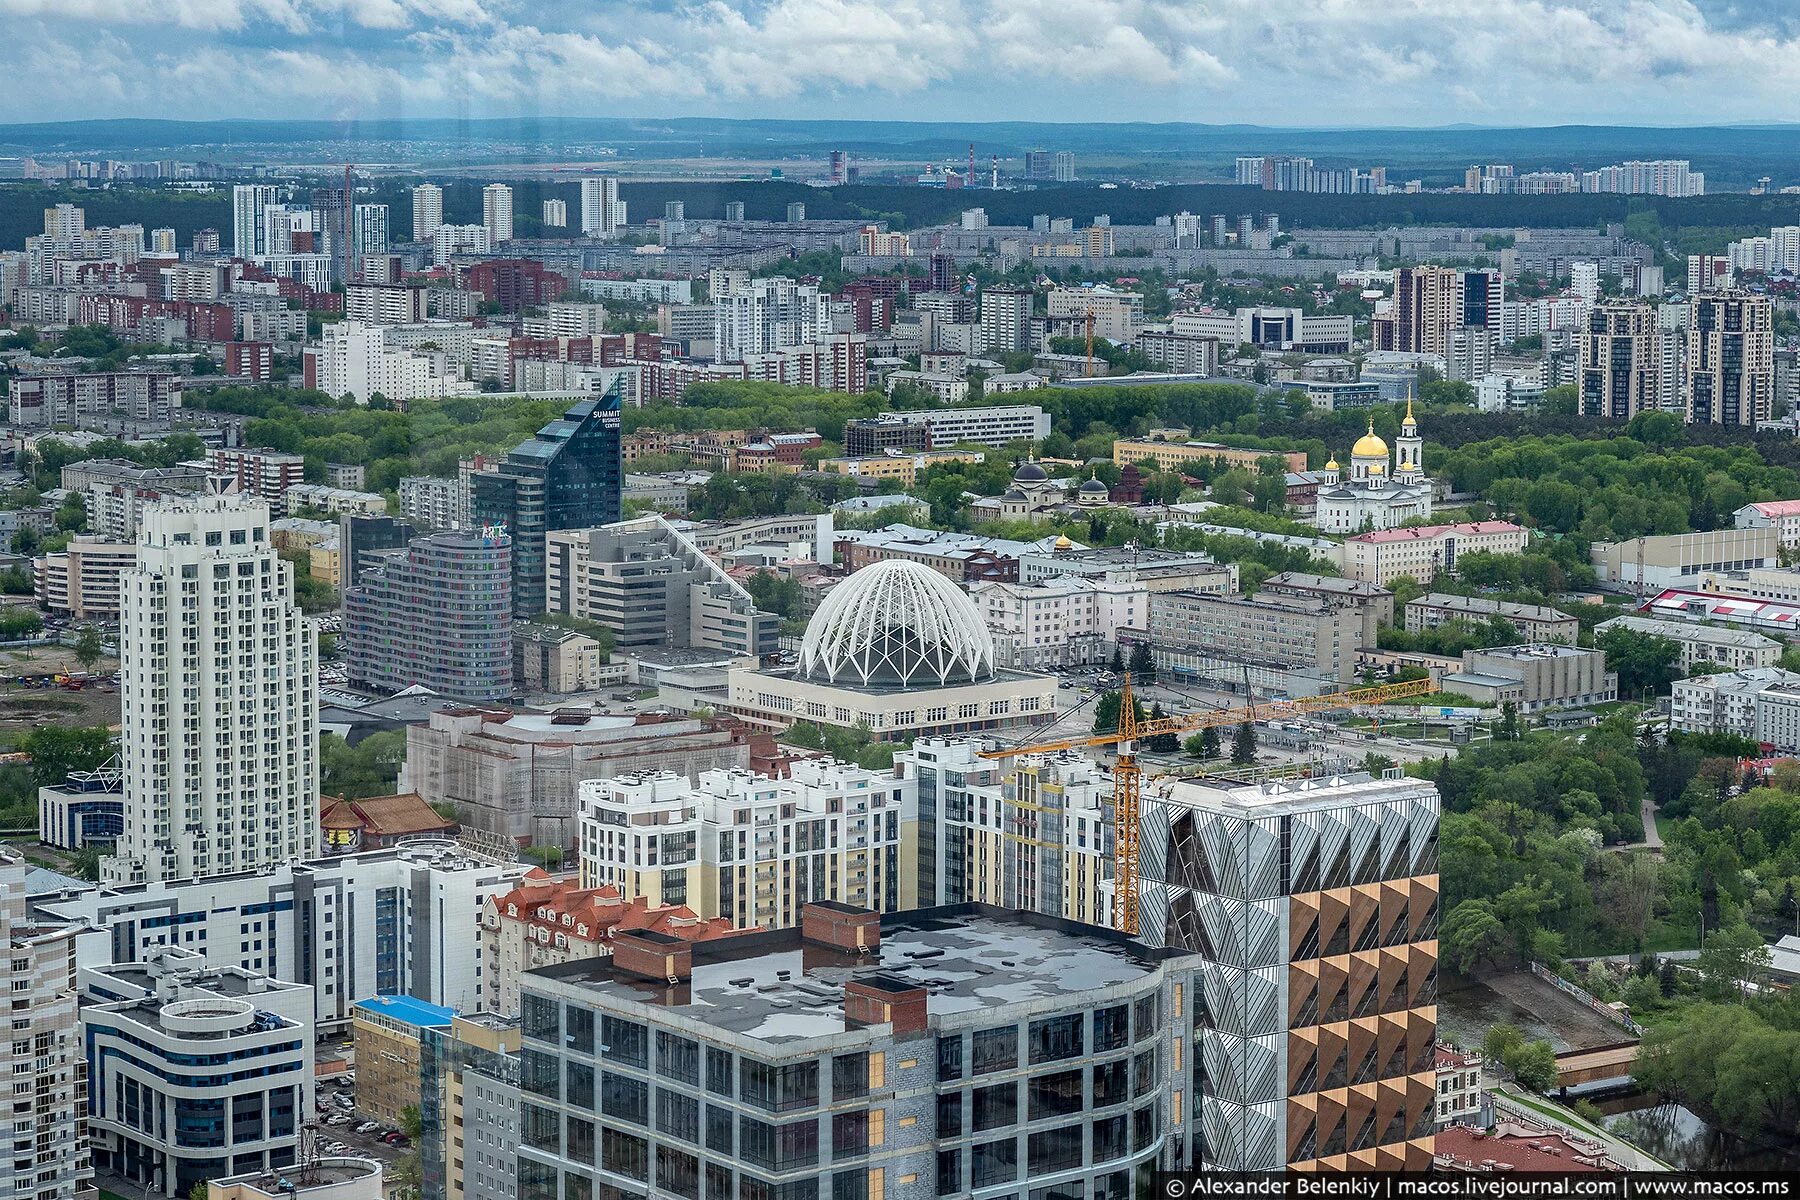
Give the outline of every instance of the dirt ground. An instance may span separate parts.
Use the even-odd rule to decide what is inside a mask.
[[[33,649],[29,654],[16,649],[0,651],[0,748],[9,749],[25,734],[43,725],[91,726],[96,725],[117,726],[121,717],[118,691],[107,691],[91,687],[78,692],[55,688],[19,687],[13,682],[18,676],[63,673],[86,673],[71,648],[58,646]],[[117,662],[103,657],[91,670],[97,674],[115,671]]]

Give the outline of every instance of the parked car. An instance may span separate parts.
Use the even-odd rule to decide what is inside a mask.
[[[379,1128],[376,1122],[366,1121],[355,1126],[353,1132],[359,1135],[365,1135]]]
[[[396,1130],[384,1135],[380,1140],[390,1145],[400,1147],[408,1145],[411,1140],[403,1133]]]

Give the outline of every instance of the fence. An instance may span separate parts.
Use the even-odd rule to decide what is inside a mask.
[[[1645,1031],[1642,1027],[1628,1016],[1573,983],[1550,971],[1537,961],[1531,961],[1530,966],[1532,973],[1584,1004],[1597,1014],[1635,1035],[1642,1037]]]

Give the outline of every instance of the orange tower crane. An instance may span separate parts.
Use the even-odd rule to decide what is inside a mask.
[[[1112,773],[1115,826],[1115,928],[1134,936],[1139,933],[1139,814],[1143,771],[1136,758],[1136,743],[1164,734],[1182,734],[1261,719],[1277,719],[1328,710],[1369,705],[1427,694],[1435,689],[1429,679],[1411,680],[1287,700],[1242,706],[1140,721],[1133,701],[1130,673],[1125,674],[1120,688],[1118,726],[1113,732],[982,751],[981,758],[996,759],[1077,749],[1114,747],[1117,757]]]

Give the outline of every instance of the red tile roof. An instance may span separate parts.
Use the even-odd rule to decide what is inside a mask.
[[[1765,516],[1773,518],[1800,515],[1800,499],[1790,500],[1755,502],[1748,506]]]
[[[653,931],[690,941],[705,941],[740,933],[727,918],[701,919],[688,905],[650,907],[644,896],[625,902],[616,886],[581,889],[574,878],[554,878],[541,869],[533,869],[509,892],[490,899],[500,916],[558,932],[569,938],[597,944],[621,931]],[[509,910],[516,910],[517,916],[508,917]]]

